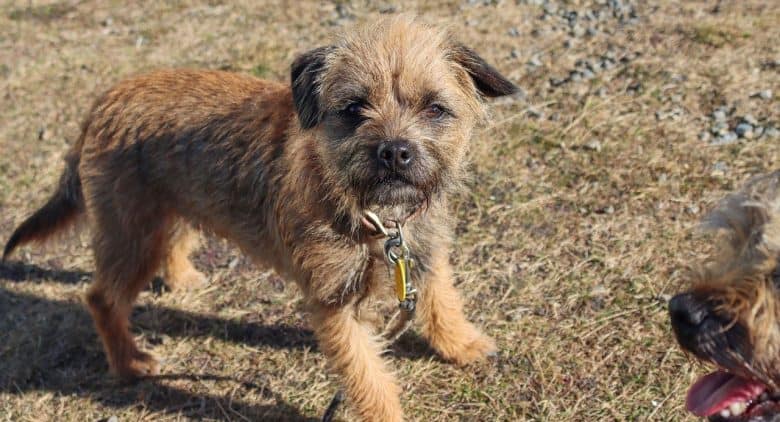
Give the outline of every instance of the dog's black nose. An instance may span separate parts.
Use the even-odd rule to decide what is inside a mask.
[[[675,295],[669,302],[669,310],[672,324],[674,329],[680,333],[689,334],[697,329],[707,317],[709,313],[706,304],[689,293]]]
[[[402,170],[408,168],[412,162],[414,157],[414,154],[408,142],[404,140],[392,140],[380,144],[377,150],[377,157],[380,164],[390,170]]]

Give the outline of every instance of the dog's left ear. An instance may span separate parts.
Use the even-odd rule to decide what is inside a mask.
[[[515,85],[498,72],[494,67],[489,64],[475,52],[463,44],[455,44],[452,49],[452,59],[466,70],[472,79],[477,89],[481,95],[488,97],[498,97],[515,93],[519,90]]]
[[[313,127],[320,121],[322,114],[319,97],[321,81],[320,76],[325,69],[327,56],[335,47],[331,46],[325,46],[307,52],[297,57],[293,62],[291,66],[291,80],[293,100],[298,116],[301,127],[305,129]]]

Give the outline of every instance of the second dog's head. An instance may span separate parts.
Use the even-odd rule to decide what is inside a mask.
[[[464,164],[468,140],[475,124],[483,115],[482,97],[495,97],[513,93],[517,88],[469,48],[451,41],[445,32],[435,30],[404,17],[395,17],[349,32],[334,44],[307,52],[296,59],[291,72],[293,98],[301,128],[316,137],[316,158],[330,190],[353,200],[356,208],[364,209],[416,208],[431,200],[432,196],[458,184]]]
[[[705,218],[705,227],[716,230],[719,236],[713,244],[715,250],[711,258],[693,273],[693,285],[689,291],[675,296],[669,303],[672,326],[681,348],[702,360],[714,364],[718,370],[703,377],[691,387],[687,397],[687,408],[695,414],[715,420],[742,421],[780,421],[780,266],[780,171],[752,179],[738,192],[729,195]]]

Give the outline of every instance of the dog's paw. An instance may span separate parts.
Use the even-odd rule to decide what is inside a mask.
[[[208,278],[202,273],[193,268],[183,272],[174,274],[168,274],[164,281],[166,286],[172,291],[180,291],[195,290],[204,287],[208,284]]]
[[[158,375],[160,371],[160,365],[156,358],[148,353],[140,351],[137,351],[129,361],[117,368],[115,370],[116,375],[123,380],[127,381],[131,381],[150,376]]]
[[[481,361],[497,356],[498,349],[493,339],[481,333],[479,336],[472,340],[463,344],[462,346],[452,351],[449,356],[444,357],[457,365],[462,366]]]

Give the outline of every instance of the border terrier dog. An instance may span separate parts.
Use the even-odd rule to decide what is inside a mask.
[[[689,291],[673,297],[669,304],[672,327],[681,348],[701,360],[715,365],[717,370],[699,379],[689,390],[686,401],[687,409],[696,415],[715,421],[780,421],[780,170],[770,174],[753,178],[740,190],[725,197],[704,220],[704,227],[715,231],[714,254],[692,272],[692,286]]]
[[[85,215],[91,227],[96,271],[86,299],[113,373],[128,380],[158,373],[157,360],[136,346],[127,320],[135,299],[160,269],[171,290],[193,287],[206,282],[187,257],[195,245],[194,228],[202,228],[235,242],[252,260],[296,281],[303,292],[319,347],[340,381],[356,415],[363,420],[401,421],[400,388],[381,356],[384,345],[359,311],[368,300],[391,292],[393,283],[376,229],[365,217],[368,210],[388,225],[403,225],[408,252],[415,262],[410,274],[417,284],[417,316],[422,334],[444,359],[462,365],[482,359],[496,350],[495,343],[465,318],[449,260],[453,224],[447,198],[461,186],[472,129],[485,119],[485,98],[513,94],[517,88],[478,55],[446,34],[406,17],[394,17],[344,34],[333,44],[304,53],[292,62],[290,86],[226,72],[182,70],[159,71],[120,82],[97,99],[83,124],[81,135],[66,157],[66,166],[57,188],[46,204],[16,228],[5,248],[4,258],[22,243],[43,240]]]

